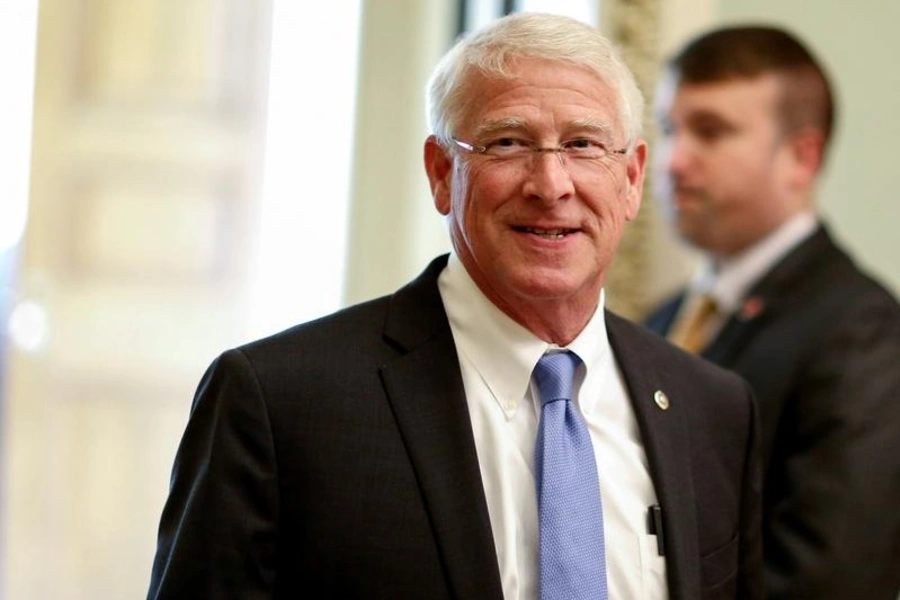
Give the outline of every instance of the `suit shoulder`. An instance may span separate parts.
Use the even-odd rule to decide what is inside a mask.
[[[643,324],[652,331],[664,335],[667,333],[679,310],[685,297],[685,290],[683,289],[668,297],[655,307],[645,314],[642,320]]]
[[[242,355],[251,369],[263,380],[271,377],[286,378],[293,373],[320,374],[347,370],[336,366],[355,364],[361,368],[365,359],[378,362],[386,357],[382,334],[388,305],[388,297],[383,297],[345,308],[329,315],[296,325],[275,334],[243,344],[225,353]]]
[[[237,350],[249,355],[281,351],[286,347],[321,343],[325,344],[344,343],[347,338],[363,336],[369,333],[379,334],[383,326],[389,297],[385,296],[348,307],[310,321],[298,324],[279,332],[239,346]]]
[[[837,248],[828,261],[824,259],[806,272],[796,273],[790,281],[784,281],[775,298],[784,308],[781,312],[785,318],[797,318],[816,330],[820,334],[815,339],[822,340],[844,335],[849,329],[882,329],[885,334],[900,327],[900,304],[892,293],[874,277],[856,264],[852,258]]]
[[[876,307],[884,312],[891,315],[896,319],[900,319],[900,303],[898,303],[897,297],[884,285],[872,275],[860,269],[854,265],[855,278],[855,283],[866,303],[872,307]]]

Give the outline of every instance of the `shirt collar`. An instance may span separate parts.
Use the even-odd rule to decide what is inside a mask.
[[[721,312],[730,313],[736,310],[751,287],[780,260],[814,232],[818,224],[817,216],[812,211],[805,211],[794,216],[765,237],[736,256],[716,261],[705,259],[690,286],[691,295],[707,293],[712,296]]]
[[[458,352],[469,360],[493,395],[508,419],[512,417],[527,394],[533,371],[538,361],[546,351],[560,347],[542,340],[497,308],[478,288],[455,253],[451,253],[447,266],[439,277],[439,286]],[[604,294],[602,290],[597,309],[583,330],[566,348],[578,355],[587,370],[610,354],[604,319]]]

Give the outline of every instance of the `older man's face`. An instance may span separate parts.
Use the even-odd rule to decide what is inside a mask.
[[[431,140],[425,150],[437,209],[449,218],[451,237],[456,253],[482,291],[507,313],[517,315],[522,307],[555,304],[595,308],[607,269],[620,242],[625,222],[635,218],[640,204],[646,148],[642,141],[629,155],[612,153],[595,160],[578,159],[547,152],[516,159],[455,150],[445,153]],[[613,91],[593,74],[583,69],[538,59],[518,59],[511,65],[515,77],[507,80],[476,79],[473,92],[477,102],[455,132],[456,137],[475,146],[501,148],[532,144],[542,147],[599,145],[612,151],[626,145]]]

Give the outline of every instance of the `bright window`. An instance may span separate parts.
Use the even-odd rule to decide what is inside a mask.
[[[465,32],[478,28],[503,15],[516,12],[542,12],[565,15],[575,18],[595,26],[599,26],[600,0],[460,0],[461,27]]]
[[[345,0],[311,3],[288,0],[274,0],[261,226],[250,310],[250,334],[254,338],[330,312],[340,307],[345,269],[355,105],[360,0]]]

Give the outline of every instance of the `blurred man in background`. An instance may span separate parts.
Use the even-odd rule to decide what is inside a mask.
[[[896,600],[900,580],[900,307],[887,291],[859,270],[832,238],[815,209],[815,189],[834,125],[834,97],[827,77],[811,53],[789,33],[772,27],[732,27],[713,31],[692,41],[669,61],[658,95],[657,110],[663,134],[657,162],[662,197],[679,235],[707,254],[707,262],[687,288],[648,317],[647,324],[679,345],[744,376],[756,391],[762,420],[764,469],[764,552],[769,600]]]

